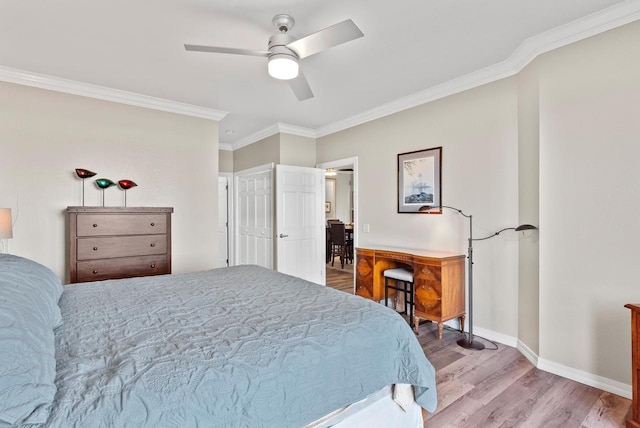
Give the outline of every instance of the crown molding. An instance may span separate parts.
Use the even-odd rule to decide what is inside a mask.
[[[108,101],[178,114],[217,121],[221,120],[229,113],[222,111],[178,102],[90,84],[31,72],[0,66],[0,81],[24,85]]]
[[[231,144],[225,143],[219,143],[218,148],[219,150],[226,151],[232,151],[234,150]]]
[[[427,89],[409,96],[398,99],[362,113],[317,129],[317,138],[328,135],[420,105],[458,93],[517,74],[539,55],[635,21],[640,19],[640,0],[628,0],[621,3],[532,37],[524,41],[507,60]]]
[[[317,131],[313,129],[282,123],[277,123],[278,128],[279,132],[303,137],[312,138],[317,138]]]
[[[233,151],[252,144],[276,134],[282,133],[311,138],[317,138],[317,132],[313,129],[278,122],[272,125],[246,137],[230,144]]]

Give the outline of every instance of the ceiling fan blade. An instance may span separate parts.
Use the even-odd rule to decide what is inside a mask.
[[[306,78],[300,70],[297,77],[288,81],[294,93],[299,101],[303,101],[314,97],[313,93]]]
[[[344,43],[364,36],[360,29],[355,25],[351,19],[349,19],[297,40],[288,44],[287,47],[295,51],[301,59],[317,53],[327,49]]]
[[[194,51],[203,52],[218,53],[233,54],[266,57],[270,54],[266,51],[249,50],[247,49],[241,49],[221,47],[209,46],[197,45],[185,44],[184,46],[187,51]]]

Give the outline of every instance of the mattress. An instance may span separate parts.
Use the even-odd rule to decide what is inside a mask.
[[[63,322],[55,331],[56,392],[47,427],[179,427],[196,426],[219,427],[302,427],[346,405],[357,402],[389,385],[401,383],[413,385],[416,403],[433,412],[436,403],[434,370],[406,322],[392,310],[374,302],[256,266],[239,266],[201,272],[66,285],[59,303]]]

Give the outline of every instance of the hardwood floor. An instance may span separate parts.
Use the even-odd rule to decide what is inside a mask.
[[[438,399],[439,403],[435,413],[431,414],[424,412],[425,428],[524,427],[539,428],[543,427],[586,428],[624,427],[631,405],[631,400],[537,369],[516,349],[499,343],[494,351],[492,343],[484,342],[488,349],[480,351],[470,350],[459,347],[455,342],[461,337],[459,332],[445,329],[442,341],[437,339],[437,326],[433,323],[421,324],[418,339],[425,353],[436,369]],[[353,272],[341,271],[338,265],[338,269],[327,267],[327,286],[351,293],[353,292]]]
[[[338,258],[337,257],[333,268],[330,263],[326,265],[326,284],[332,288],[347,292],[353,294],[354,290],[353,264],[345,264],[344,269],[341,269]]]

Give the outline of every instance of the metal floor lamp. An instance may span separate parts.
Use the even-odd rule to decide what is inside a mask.
[[[482,350],[486,347],[483,343],[476,341],[474,343],[473,324],[473,242],[492,238],[507,230],[522,231],[527,230],[538,229],[534,226],[529,224],[523,224],[517,227],[504,228],[486,237],[474,239],[473,236],[472,219],[472,215],[466,214],[460,209],[449,206],[442,205],[438,206],[424,206],[419,208],[419,212],[427,213],[433,210],[438,209],[445,208],[454,210],[469,220],[468,256],[467,254],[468,284],[469,320],[469,329],[468,338],[464,337],[457,341],[458,346],[468,349]],[[462,331],[464,336],[464,326],[460,326]]]

